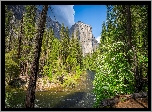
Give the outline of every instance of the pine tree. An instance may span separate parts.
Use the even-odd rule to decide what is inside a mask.
[[[48,5],[44,5],[44,7],[42,11],[41,16],[39,23],[36,37],[36,41],[35,52],[33,61],[31,71],[30,79],[27,92],[26,96],[26,100],[25,102],[26,108],[34,108],[35,92],[36,87],[37,75],[38,70],[39,66],[39,61],[41,49],[42,43],[42,39],[45,27],[46,17],[47,15]]]
[[[76,53],[77,62],[80,66],[81,69],[83,65],[82,64],[82,50],[79,39],[78,40],[79,33],[78,35],[78,30],[76,33],[76,43],[77,55]]]
[[[12,42],[13,38],[12,35],[14,26],[13,21],[13,12],[10,10],[8,10],[8,5],[5,5],[5,52],[7,52],[11,51],[13,46],[12,47]]]

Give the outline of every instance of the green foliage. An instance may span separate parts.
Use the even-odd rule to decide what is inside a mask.
[[[83,58],[83,65],[85,69],[87,69],[91,70],[96,71],[96,66],[97,66],[96,62],[96,58],[98,54],[98,51],[96,51],[91,54],[84,55],[86,56]]]
[[[48,77],[51,82],[52,76],[52,69],[50,65],[49,68],[46,64],[43,68],[43,74],[44,76],[48,76]]]
[[[72,73],[72,72],[68,74],[67,73],[64,79],[64,83],[63,81],[62,87],[67,88],[72,88],[76,87],[77,82],[80,77],[82,73],[81,68],[80,70],[80,65],[76,66],[76,73]]]
[[[5,108],[20,108],[20,106],[16,104],[24,105],[24,101],[23,103],[25,96],[24,98],[25,94],[23,90],[24,89],[15,88],[11,88],[10,86],[6,86],[5,89]],[[18,93],[17,97],[14,93]],[[14,105],[15,103],[15,107],[13,107]],[[14,97],[16,96],[17,98]]]
[[[37,32],[35,21],[36,11],[36,6],[34,5],[26,5],[25,8],[25,13],[24,13],[22,18],[23,20],[22,27],[23,25],[22,32],[22,41],[21,50],[22,48],[21,55],[22,55],[21,58],[23,57],[25,61],[32,62],[33,60],[34,48],[35,42],[34,44],[35,40],[34,42],[36,36],[36,32]],[[19,30],[18,33],[20,33]]]
[[[42,72],[44,76],[48,76],[51,82],[59,83],[63,83],[61,85],[64,87],[74,87],[74,86],[76,83],[76,81],[80,76],[82,72],[81,68],[82,66],[82,52],[80,47],[78,38],[74,38],[74,36],[71,40],[68,35],[68,30],[67,26],[65,29],[64,25],[63,23],[61,28],[60,35],[60,40],[54,37],[53,29],[51,27],[50,29],[45,31],[44,37],[42,43],[41,61],[40,66],[44,67],[43,68],[43,72]],[[62,81],[58,80],[62,77],[66,77]],[[69,75],[70,74],[72,75]]]
[[[80,65],[79,65],[77,66],[76,67],[76,75],[80,76],[82,72],[80,68]]]
[[[93,83],[94,87],[95,87],[94,92],[96,96],[96,100],[95,107],[98,107],[100,103],[103,99],[112,97],[118,94],[129,94],[134,92],[135,90],[136,83],[137,79],[136,80],[137,75],[138,75],[142,76],[139,78],[146,77],[148,68],[148,58],[146,46],[148,45],[146,44],[148,40],[143,38],[147,37],[146,32],[147,34],[146,25],[147,23],[143,24],[142,20],[146,20],[145,17],[147,17],[147,13],[141,11],[145,10],[146,12],[146,6],[140,7],[142,6],[129,6],[115,5],[113,6],[107,6],[107,20],[106,24],[104,21],[102,28],[101,38],[99,47],[99,51],[100,51],[97,55],[95,60],[96,66],[96,73],[95,78]],[[128,17],[129,15],[129,11],[126,15],[126,12],[128,8],[130,8],[132,21],[129,23]],[[132,28],[131,37],[129,34],[127,30],[128,26],[127,24],[131,24],[130,28]],[[140,67],[140,74],[137,74],[137,73],[134,68],[138,67],[136,66]],[[145,30],[142,30],[141,26],[145,28]],[[144,42],[146,45],[143,46]],[[144,36],[141,34],[145,34]]]
[[[44,76],[48,76],[51,81],[53,73],[53,72],[56,67],[57,63],[56,62],[58,59],[59,51],[60,43],[59,45],[59,40],[55,38],[51,27],[49,30],[49,33],[46,29],[43,40],[42,41],[42,46],[41,59],[40,59],[42,63],[43,61],[43,66],[41,62],[40,65],[41,66],[43,67],[43,74]]]
[[[67,76],[66,80],[65,78],[63,85],[62,83],[62,87],[67,88],[74,88],[77,83],[75,78],[71,76]]]
[[[132,93],[134,89],[133,86],[134,77],[132,72],[130,71],[130,67],[127,61],[124,57],[125,54],[119,51],[119,50],[123,45],[124,44],[120,42],[116,42],[118,43],[115,43],[111,46],[104,46],[109,48],[106,49],[109,49],[107,53],[106,51],[104,54],[98,56],[97,65],[97,70],[94,81],[93,83],[95,87],[94,92],[96,95],[96,106],[98,105],[100,101],[106,98],[109,98],[116,95],[117,94],[128,94]],[[127,80],[127,82],[124,81]]]
[[[95,107],[98,107],[101,100],[112,97],[118,94],[128,94],[133,93],[136,85],[135,81],[136,74],[135,69],[136,67],[140,68],[141,73],[141,77],[147,77],[148,67],[148,6],[144,5],[129,6],[131,15],[131,24],[128,19],[129,14],[127,5],[107,5],[107,21],[103,22],[100,42],[99,47],[97,51],[84,57],[82,55],[82,51],[81,46],[79,42],[78,31],[73,33],[70,39],[68,33],[68,27],[65,28],[63,23],[60,32],[60,39],[58,39],[54,36],[54,32],[52,28],[46,28],[43,37],[41,51],[40,61],[40,65],[39,69],[43,76],[47,76],[51,82],[60,83],[62,87],[72,88],[76,86],[77,82],[81,75],[83,70],[87,69],[96,71],[95,78],[93,82],[94,87],[94,92],[96,96],[96,100]],[[32,62],[32,60],[34,49],[33,49],[35,37],[37,29],[36,18],[36,6],[32,5],[26,5],[25,9],[25,13],[23,15],[23,31],[21,32],[20,28],[21,24],[19,24],[19,27],[14,27],[11,21],[13,17],[13,13],[7,9],[7,6],[5,6],[5,42],[6,48],[5,57],[5,80],[7,83],[11,80],[19,76],[20,71],[19,62]],[[22,33],[22,37],[21,52],[21,58],[18,60],[17,58],[18,38],[11,35],[10,31],[13,31],[18,35]],[[12,97],[11,93],[6,92],[6,96],[5,103],[6,107],[9,107],[10,100]],[[130,25],[131,35],[130,37],[127,29],[129,23]],[[143,88],[148,91],[148,85]],[[63,76],[63,81],[58,80]],[[12,48],[7,48],[9,45]],[[76,33],[76,36],[73,34]]]
[[[5,108],[10,108],[11,107],[10,103],[11,105],[10,101],[11,101],[13,97],[12,96],[12,92],[5,92]]]
[[[20,71],[17,58],[16,55],[16,51],[14,50],[10,51],[9,53],[5,53],[5,79],[7,83],[12,79],[18,77]]]

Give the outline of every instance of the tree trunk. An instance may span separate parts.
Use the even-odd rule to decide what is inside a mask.
[[[12,39],[12,31],[13,33],[12,28],[12,24],[10,24],[9,37],[8,47],[8,51],[11,51],[11,47]]]
[[[143,83],[142,80],[143,82],[142,78],[143,80],[142,73],[142,67],[139,68],[138,64],[137,55],[136,47],[133,47],[134,56],[133,61],[134,59],[134,70],[135,84],[135,92],[140,92],[141,91],[143,86]]]
[[[23,34],[23,16],[21,19],[21,26],[20,33],[18,39],[19,44],[18,49],[18,59],[22,58],[21,57],[21,43],[22,45],[21,41]],[[23,67],[21,62],[19,61],[20,70],[20,74],[22,74],[22,67]]]
[[[38,27],[38,32],[36,33],[38,33],[36,37],[36,44],[35,49],[33,63],[32,61],[31,73],[28,87],[26,95],[26,99],[25,104],[26,108],[34,108],[35,92],[36,86],[37,76],[39,65],[40,51],[41,53],[42,40],[45,27],[47,13],[48,7],[48,5],[44,5],[44,7],[42,11],[41,16]]]
[[[18,39],[19,43],[18,50],[18,59],[22,58],[21,57],[21,52],[20,54],[21,50],[21,41],[23,33],[23,16],[21,20],[21,25],[20,34]]]
[[[126,51],[129,51],[132,47],[132,42],[131,44],[132,39],[131,30],[132,29],[131,26],[131,18],[130,5],[126,5],[125,9],[126,7],[127,21],[126,27],[127,31],[128,39],[127,38],[128,50]],[[130,61],[131,56],[127,55],[129,56],[127,56],[129,64],[131,64],[131,59]]]
[[[132,31],[131,23],[132,25],[131,20],[131,16],[130,5],[127,5],[126,7],[127,21],[127,27],[126,25],[127,29],[128,41],[128,52],[131,48],[132,49],[134,54],[133,58],[134,68],[133,70],[135,79],[135,92],[140,92],[141,88],[142,90],[141,79],[141,74],[139,72],[138,61],[137,57],[138,59],[137,54],[137,50],[135,45],[133,46],[132,47],[132,42],[133,38],[132,40],[132,34],[131,29]],[[131,63],[131,57],[132,56],[128,55],[128,61],[131,65],[132,61]]]
[[[131,33],[132,28],[131,27],[131,18],[130,5],[127,5],[127,11],[126,9],[127,13],[127,27],[128,35],[129,39],[128,37],[128,44],[130,50],[132,46],[131,42],[132,38]]]

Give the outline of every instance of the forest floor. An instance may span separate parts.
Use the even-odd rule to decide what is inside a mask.
[[[124,101],[117,102],[119,103],[115,105],[115,108],[148,108],[148,99],[146,98],[135,98],[137,99],[132,98]],[[122,95],[121,100],[123,97]]]
[[[100,108],[148,108],[148,96],[147,92],[142,92],[138,93],[134,93],[129,95],[118,95],[113,98],[107,99],[102,100],[101,103]]]

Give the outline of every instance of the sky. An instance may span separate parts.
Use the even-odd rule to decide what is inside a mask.
[[[103,21],[106,21],[106,12],[107,10],[105,5],[51,5],[51,8],[49,8],[48,15],[52,18],[50,19],[57,21],[55,20],[59,21],[60,24],[64,23],[65,26],[68,26],[68,28],[71,28],[72,25],[79,21],[83,21],[82,22],[91,26],[92,26],[92,32],[94,36],[98,41],[99,42],[102,29],[102,25]],[[53,10],[51,11],[52,8]]]

